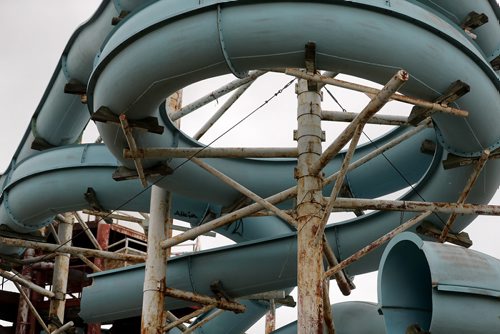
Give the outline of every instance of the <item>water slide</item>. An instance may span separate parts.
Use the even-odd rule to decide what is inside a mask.
[[[121,156],[127,142],[117,125],[96,123],[105,145],[81,145],[77,142],[91,115],[104,106],[117,115],[124,113],[132,120],[153,116],[166,128],[163,134],[137,133],[135,138],[141,147],[203,147],[199,143],[177,129],[168,118],[163,103],[164,97],[194,82],[228,73],[243,75],[250,70],[266,68],[303,67],[303,45],[311,40],[317,44],[317,67],[360,77],[383,84],[400,68],[407,70],[412,78],[403,86],[402,93],[428,100],[436,99],[453,81],[461,80],[470,85],[471,91],[452,105],[470,112],[466,119],[444,114],[433,114],[433,125],[388,151],[386,155],[405,179],[381,156],[348,173],[348,181],[355,198],[375,198],[414,185],[402,200],[456,201],[472,170],[471,166],[444,170],[441,163],[450,153],[465,157],[479,157],[485,148],[494,151],[500,144],[499,76],[489,63],[499,55],[498,5],[491,1],[395,1],[186,1],[166,0],[161,1],[103,1],[96,14],[73,35],[7,171],[1,177],[2,190],[0,224],[19,233],[31,233],[48,224],[55,214],[89,207],[83,195],[88,187],[93,187],[104,209],[149,210],[149,193],[145,192],[131,200],[141,189],[138,180],[115,182],[110,176],[119,165],[133,168],[133,163]],[[295,235],[286,224],[275,218],[248,218],[218,231],[236,241],[237,245],[175,258],[170,261],[167,282],[174,287],[210,294],[209,285],[216,279],[223,281],[229,295],[236,298],[259,292],[294,287],[296,283]],[[221,209],[235,202],[241,195],[186,160],[172,158],[167,164],[174,169],[181,165],[172,175],[151,181],[174,192],[174,217],[197,225],[221,214]],[[84,291],[81,316],[87,321],[107,321],[140,315],[142,291],[143,266],[135,267],[93,275],[94,283]],[[293,186],[294,160],[238,159],[206,159],[210,164],[261,196],[265,197]],[[401,223],[400,213],[377,212],[327,226],[326,234],[337,256],[342,260]],[[488,177],[471,191],[468,202],[487,203],[500,185],[499,162],[491,159],[483,172]],[[241,333],[267,310],[259,303],[249,302],[249,312],[237,316],[229,314],[224,324],[233,323]],[[473,31],[478,37],[474,40],[458,26],[471,11],[487,14],[490,22]],[[354,275],[377,270],[383,253],[381,248],[348,268],[348,273]],[[359,148],[354,159],[361,157],[411,129],[398,129],[375,142]],[[79,96],[62,93],[67,82],[86,83],[88,104],[81,104]],[[438,144],[434,155],[423,153],[419,149],[424,140],[433,140]],[[476,216],[461,216],[454,225],[453,232],[462,231]],[[123,10],[132,12],[115,29],[109,23]],[[327,175],[339,169],[342,158],[340,154],[324,169]],[[434,214],[428,220],[440,227],[448,217]],[[169,299],[165,306],[170,309],[186,306],[184,302]],[[4,254],[18,253],[23,250],[0,245]],[[204,333],[221,332],[215,320]],[[151,167],[163,162],[158,160],[146,160],[145,167]],[[41,151],[32,149],[33,143],[46,149]],[[282,207],[290,207],[292,202],[283,202]]]

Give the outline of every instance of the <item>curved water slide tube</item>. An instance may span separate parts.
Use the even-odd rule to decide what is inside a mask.
[[[426,131],[394,149],[389,157],[416,187],[403,198],[432,201],[456,201],[471,170],[467,167],[444,171],[439,162],[450,152],[464,156],[479,156],[484,148],[495,150],[499,144],[498,77],[488,62],[498,42],[497,6],[491,1],[433,1],[439,8],[433,8],[430,1],[341,1],[287,2],[209,1],[201,4],[197,1],[156,1],[129,16],[106,40],[96,59],[95,68],[88,85],[89,107],[92,112],[104,105],[117,114],[124,113],[132,120],[154,115],[163,121],[167,130],[162,136],[146,134],[136,137],[141,147],[184,146],[200,145],[174,129],[162,111],[161,102],[166,95],[195,81],[229,72],[272,67],[301,67],[303,63],[303,44],[314,39],[318,49],[317,61],[320,68],[350,74],[383,83],[399,68],[408,69],[413,79],[404,86],[403,93],[427,99],[434,99],[453,81],[460,79],[472,87],[471,92],[459,100],[457,106],[470,112],[466,120],[446,115],[435,115],[433,119],[438,141],[445,149],[437,151],[432,163],[429,156],[419,153],[419,146],[423,139],[433,139],[434,133]],[[124,203],[117,194],[127,199],[140,190],[134,182],[114,183],[109,177],[117,163],[101,145],[57,147],[76,141],[88,121],[88,115],[76,97],[61,94],[64,84],[71,80],[87,83],[94,52],[111,29],[108,20],[117,13],[112,3],[103,2],[97,13],[79,32],[69,45],[34,117],[32,128],[28,130],[9,168],[2,178],[3,189],[0,213],[1,223],[19,232],[27,233],[47,224],[55,213],[87,207],[82,195],[87,187],[103,186],[97,193],[105,208],[114,209]],[[199,273],[213,272],[228,285],[228,292],[235,297],[276,288],[295,286],[295,259],[288,256],[288,250],[294,246],[293,234],[176,259],[181,269],[169,269],[169,274],[180,277],[178,285],[172,277],[167,278],[174,286],[183,287],[187,277],[195,278],[190,284],[195,291],[206,292],[210,280]],[[210,210],[217,214],[222,206],[231,204],[239,195],[189,163],[158,183],[176,193],[179,218],[186,220],[185,213],[198,225]],[[293,162],[283,161],[209,159],[209,163],[264,197],[293,185]],[[376,213],[329,227],[327,233],[337,256],[343,259],[400,223],[400,214]],[[140,296],[141,266],[132,269],[95,276],[95,284],[86,291],[82,316],[88,320],[125,317],[140,312],[140,301],[125,311],[126,306],[118,301],[108,304],[100,301],[110,300],[99,287],[124,275],[124,280],[131,283]],[[350,173],[348,179],[356,197],[374,197],[408,186],[384,159],[376,159],[366,166]],[[218,264],[221,253],[246,254],[250,272],[233,286],[223,280],[242,270],[239,266],[226,273],[205,267],[196,258],[209,257],[206,263]],[[477,43],[471,40],[448,15],[463,17],[462,10],[485,12],[491,22],[477,30]],[[247,240],[290,231],[280,220],[268,218],[267,222],[260,224],[244,220],[244,235],[238,240]],[[474,189],[469,198],[471,202],[485,203],[490,199],[499,184],[498,162],[490,161],[486,168],[487,181]],[[132,166],[121,156],[125,141],[117,127],[100,124],[99,130],[108,148],[124,165]],[[351,275],[376,270],[381,254],[380,250],[349,268]],[[268,268],[284,268],[283,272],[254,277],[255,268],[262,265],[264,253]],[[56,147],[40,153],[29,149],[35,136]],[[129,209],[147,208],[147,193],[133,201]],[[454,226],[456,231],[463,229],[474,217],[461,217]],[[327,168],[327,174],[338,169],[340,158]],[[441,225],[443,218],[436,215],[429,219]],[[175,159],[168,163],[174,168],[183,161]],[[112,290],[107,290],[112,298],[118,295]],[[89,48],[74,47],[83,43]],[[241,257],[233,257],[241,265]],[[358,151],[374,149],[368,146]]]

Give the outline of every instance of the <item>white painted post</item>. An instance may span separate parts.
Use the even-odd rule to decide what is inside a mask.
[[[57,317],[61,323],[64,323],[65,305],[65,297],[67,289],[70,259],[70,254],[66,253],[59,253],[55,258],[52,287],[52,291],[55,295],[51,298],[49,310],[49,318],[53,317]],[[64,220],[60,220],[58,227],[58,238],[61,244],[64,245],[71,246],[71,242],[73,231],[73,218],[71,214],[65,214]],[[58,328],[52,324],[49,324],[48,327],[51,332]]]
[[[323,212],[322,201],[322,179],[317,173],[313,174],[309,172],[310,166],[318,160],[322,153],[321,106],[321,97],[317,87],[309,88],[308,81],[300,79],[296,87],[296,92],[298,96],[298,129],[295,136],[298,143],[298,163],[296,171],[297,184],[298,260],[298,334],[323,333],[323,249],[322,242],[323,230],[320,229]]]
[[[171,194],[164,189],[154,185],[153,184],[151,193],[150,216],[148,235],[147,257],[145,267],[145,272],[141,328],[141,334],[163,334],[164,308],[164,293],[166,285],[166,267],[167,251],[160,246],[160,242],[166,239],[168,234],[168,224],[166,223],[170,216],[171,198]]]

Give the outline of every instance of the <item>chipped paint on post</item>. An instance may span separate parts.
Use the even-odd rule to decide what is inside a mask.
[[[298,103],[298,129],[296,133],[299,155],[296,176],[298,184],[297,189],[297,218],[298,226],[297,239],[298,251],[297,275],[298,297],[298,334],[323,333],[323,263],[322,259],[323,251],[323,243],[321,225],[321,220],[323,213],[322,178],[316,174],[310,173],[310,166],[319,159],[322,150],[321,143],[322,138],[321,121],[321,96],[317,90],[310,91],[306,80],[299,80],[297,85]]]
[[[166,250],[161,248],[160,242],[166,239],[168,232],[168,226],[167,221],[170,216],[171,198],[171,194],[164,189],[153,185],[151,193],[150,216],[150,223],[148,233],[148,238],[147,257],[145,267],[145,276],[144,283],[141,328],[141,334],[163,334],[162,328],[164,319],[164,293],[166,286],[166,264],[167,254]]]

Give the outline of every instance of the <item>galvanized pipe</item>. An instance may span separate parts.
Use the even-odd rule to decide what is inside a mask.
[[[160,242],[166,239],[168,235],[169,224],[167,222],[171,215],[171,206],[172,196],[168,191],[153,184],[151,192],[150,215],[148,234],[147,256],[145,266],[145,273],[143,295],[141,330],[141,334],[163,334],[162,330],[164,317],[164,291],[166,287],[167,252],[160,246]]]
[[[184,316],[180,318],[179,318],[163,327],[163,332],[167,332],[171,329],[178,326],[191,319],[211,310],[217,306],[214,304],[210,304],[204,306],[199,309],[195,310],[195,311]]]
[[[17,282],[13,282],[13,283],[19,292],[22,297],[24,301],[28,306],[34,316],[42,328],[42,329],[46,331],[46,333],[50,333],[49,329],[48,328],[45,323],[36,309],[28,296],[24,290]]]
[[[78,254],[82,254],[86,256],[93,257],[97,257],[114,260],[137,262],[144,262],[145,258],[144,256],[127,254],[123,254],[84,248],[62,245],[51,244],[31,241],[19,239],[14,239],[10,238],[0,237],[0,243],[10,246],[25,247],[33,248],[39,250],[51,252],[59,252],[66,253],[77,256]]]
[[[223,310],[217,310],[209,315],[205,318],[193,325],[188,328],[183,334],[188,334],[192,333],[198,328],[202,326],[208,322],[214,319],[220,315],[225,311]]]
[[[464,188],[457,201],[457,204],[463,204],[467,198],[474,185],[487,162],[490,155],[490,151],[486,149],[483,152],[481,156],[477,162],[474,166],[473,171],[469,177]],[[458,215],[456,212],[451,214],[446,223],[439,238],[439,242],[445,242],[450,229],[455,221]]]
[[[378,89],[376,95],[361,112],[342,132],[324,152],[318,160],[311,167],[310,173],[316,174],[337,154],[352,137],[358,125],[364,123],[383,107],[395,93],[405,82],[409,80],[409,75],[406,71],[400,70],[390,80],[379,92]],[[337,79],[329,79],[333,81]]]
[[[97,240],[86,223],[77,212],[72,212],[73,216],[77,219],[78,223],[81,225],[84,232],[87,236],[96,249],[101,250],[103,250],[102,249]]]
[[[242,304],[236,302],[230,301],[223,299],[218,299],[203,295],[188,291],[179,290],[174,288],[166,287],[164,292],[166,296],[181,299],[192,302],[204,305],[215,305],[218,309],[228,310],[237,313],[241,313],[245,311],[246,307]]]
[[[372,117],[365,123],[370,124],[384,125],[399,126],[411,126],[408,122],[406,116],[388,115],[377,115]],[[353,121],[359,114],[352,112],[330,111],[323,110],[321,114],[322,120],[326,121],[349,122]]]
[[[354,262],[358,260],[368,254],[382,245],[400,233],[405,231],[418,223],[433,213],[433,212],[429,210],[422,213],[395,228],[385,235],[379,238],[339,263],[338,265],[328,270],[324,273],[325,278],[329,278],[339,271],[345,268]]]
[[[295,228],[297,227],[297,223],[295,219],[272,204],[265,200],[242,185],[238,183],[221,172],[197,158],[190,159],[196,164],[211,174],[215,176],[225,183],[232,187],[255,202],[261,204],[265,208],[271,211],[290,225]]]
[[[252,81],[238,88],[229,98],[211,117],[193,136],[194,140],[199,140],[224,114],[238,99],[251,85],[254,82]]]
[[[50,333],[53,334],[61,334],[66,333],[66,329],[67,330],[74,326],[74,322],[72,321],[70,321],[59,328]]]
[[[321,96],[316,87],[311,88],[306,80],[300,79],[296,86],[296,90],[298,102],[297,111],[297,126],[296,138],[299,155],[295,175],[297,182],[296,210],[297,214],[297,257],[298,319],[298,334],[317,333],[323,333],[323,260],[322,255],[323,244],[322,240],[323,230],[321,226],[322,208],[322,178],[316,173],[311,173],[311,168],[321,155],[321,149],[322,132],[321,125]]]
[[[273,69],[270,71],[288,74],[296,77],[316,82],[332,85],[357,91],[374,95],[377,94],[380,90],[375,88],[327,77],[321,75],[305,73],[295,69],[288,68],[286,69]],[[466,111],[430,102],[400,94],[394,94],[388,98],[390,99],[406,103],[446,113],[461,117],[468,117],[468,112]]]
[[[191,148],[138,148],[137,150],[125,149],[123,153],[124,158],[131,159],[172,158],[184,158],[189,159],[193,157],[204,158],[297,158],[297,148],[251,148],[253,147],[245,148],[241,147],[235,148],[226,148],[204,147],[195,148],[189,147]]]
[[[248,76],[242,79],[238,79],[231,82],[227,84],[199,99],[185,106],[178,111],[168,114],[172,121],[175,121],[185,116],[207,104],[244,85],[248,83],[253,81],[260,76],[266,73],[266,71],[251,71]]]
[[[167,320],[171,322],[177,321],[178,319],[173,313],[167,310],[165,310],[165,315]],[[183,332],[188,328],[182,323],[179,324],[175,326],[182,332]],[[165,332],[168,332],[168,330],[165,330]]]
[[[61,323],[64,321],[65,307],[65,297],[67,290],[69,272],[70,254],[59,252],[55,258],[52,283],[52,291],[55,295],[50,299],[49,312],[49,317],[57,318]],[[65,245],[71,245],[71,243],[73,232],[73,223],[69,214],[65,219],[60,221],[58,227],[58,234],[57,234],[59,243]],[[50,324],[47,327],[52,331],[56,329],[54,325]]]
[[[13,274],[9,272],[2,269],[0,269],[0,276],[1,276],[9,280],[19,284],[27,288],[32,290],[37,293],[46,297],[50,298],[54,297],[55,294],[51,291],[49,291],[23,278],[21,275],[17,274]]]
[[[391,200],[382,200],[362,199],[358,198],[354,199],[350,198],[338,198],[334,203],[334,208],[373,210],[402,211],[415,212],[420,212],[431,211],[437,213],[445,213],[449,214],[454,213],[461,214],[484,215],[489,215],[496,216],[500,215],[500,205],[490,205],[462,204],[446,202],[425,202],[413,201]]]

